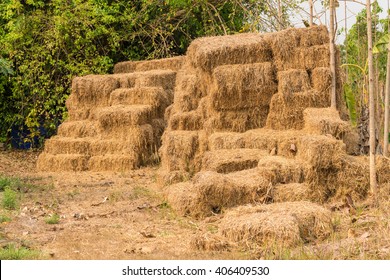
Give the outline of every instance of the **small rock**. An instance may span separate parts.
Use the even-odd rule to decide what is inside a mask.
[[[29,234],[29,233],[30,232],[26,231],[21,234],[24,236],[25,236]]]
[[[290,146],[290,151],[294,153],[297,151],[296,146],[293,142]]]

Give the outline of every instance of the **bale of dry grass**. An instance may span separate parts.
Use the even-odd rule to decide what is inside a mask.
[[[202,217],[221,212],[228,208],[249,203],[262,202],[270,186],[270,182],[259,174],[256,169],[251,169],[227,174],[226,175],[210,171],[203,171],[196,174],[193,179],[194,191],[198,200],[196,207],[193,211],[198,217]]]
[[[222,65],[233,64],[245,64],[267,62],[271,61],[272,57],[272,52],[269,46],[268,41],[264,39],[264,36],[258,33],[249,33],[245,34],[242,34],[227,36],[207,37],[194,40],[189,47],[187,51],[187,56],[191,65],[195,68],[199,68],[203,71],[210,73],[215,68]]]
[[[85,108],[81,109],[75,110],[68,110],[68,117],[67,121],[83,121],[88,119],[90,115],[91,109]]]
[[[97,136],[98,132],[97,124],[96,122],[88,121],[84,120],[86,121],[66,121],[61,124],[58,128],[57,136],[58,135],[64,137],[82,138],[85,137],[93,137]]]
[[[343,199],[346,195],[350,195],[354,201],[365,199],[369,191],[369,162],[368,157],[364,156],[342,156],[341,159],[341,166],[337,175],[335,182],[329,186],[333,188],[334,195],[333,199],[338,200]]]
[[[63,171],[84,171],[88,169],[88,164],[89,156],[82,154],[60,154],[56,155],[45,153],[41,153],[38,158],[37,165],[37,170],[42,171],[60,172]]]
[[[177,74],[176,86],[175,89],[174,102],[175,110],[179,112],[186,112],[196,110],[198,106],[200,100],[205,94],[201,91],[200,84],[200,80],[199,76],[189,70],[185,68]]]
[[[136,126],[146,124],[151,122],[151,121],[157,114],[152,106],[148,105],[133,105],[131,106],[121,105],[99,108],[94,112],[93,120],[97,120],[101,129],[108,133],[115,128],[119,127],[132,126]]]
[[[163,59],[159,59],[144,61],[131,61],[121,62],[114,65],[114,73],[124,73],[141,72],[153,70],[168,70],[177,71],[181,68],[185,61],[185,56],[178,56],[176,57],[167,58]]]
[[[190,112],[177,113],[172,115],[169,120],[169,128],[172,130],[190,130],[188,131],[201,130],[203,127],[203,119],[201,115],[196,111],[188,111]]]
[[[110,95],[109,106],[122,105],[150,105],[157,110],[157,114],[160,116],[163,116],[165,109],[169,104],[167,95],[163,89],[158,87],[137,87],[133,88],[123,88],[114,90]]]
[[[259,129],[250,130],[244,133],[220,132],[210,135],[209,140],[209,146],[210,150],[229,149],[238,149],[242,148],[253,149],[261,149],[270,152],[275,148],[275,154],[287,157],[295,157],[295,153],[291,152],[291,145],[298,146],[299,139],[304,136],[304,132],[293,130],[287,130],[281,131],[261,128]]]
[[[197,131],[166,131],[163,136],[162,141],[163,144],[160,150],[160,153],[162,161],[162,166],[165,170],[172,171],[177,170],[181,170],[193,173],[195,168],[193,165],[195,164],[194,161],[199,150],[200,144],[199,136]]]
[[[222,131],[243,132],[252,129],[260,128],[265,126],[269,108],[268,106],[264,106],[260,107],[254,107],[246,109],[235,110],[213,111],[211,110],[209,111],[210,115],[206,120],[204,124],[204,129],[210,134],[214,132]]]
[[[53,155],[62,154],[79,154],[90,155],[90,146],[91,138],[75,138],[55,136],[45,141],[45,152]]]
[[[100,155],[91,157],[88,162],[88,170],[96,172],[101,171],[106,171],[123,172],[128,171],[139,168],[142,163],[139,158],[138,155],[132,154],[120,155],[122,154],[107,154],[105,155]]]
[[[321,135],[308,135],[300,138],[297,148],[297,158],[312,167],[318,169],[341,168],[341,158],[345,153],[345,144],[341,141],[337,140],[332,137],[329,137]]]
[[[319,92],[329,92],[331,85],[331,75],[330,68],[328,67],[317,67],[312,70],[311,75],[311,85],[313,89]]]
[[[147,72],[138,75],[136,80],[135,83],[135,87],[160,87],[167,91],[170,103],[171,102],[173,101],[173,95],[171,94],[174,89],[176,80],[176,72],[169,70],[155,70]]]
[[[390,159],[386,157],[381,156],[377,156],[377,171],[378,183],[381,184],[386,184],[390,182]]]
[[[73,97],[67,102],[67,106],[72,109],[74,106],[83,107],[108,106],[109,102],[110,95],[112,91],[120,87],[119,81],[114,77],[110,75],[86,75],[88,76],[74,78],[72,82],[72,93]]]
[[[278,70],[281,71],[291,69],[314,69],[313,65],[324,66],[329,66],[324,62],[329,59],[329,55],[326,59],[326,52],[328,40],[328,33],[325,26],[316,26],[316,27],[297,29],[292,28],[281,31],[277,33],[269,34],[266,37],[271,47],[274,58],[274,62]]]
[[[275,82],[275,77],[273,65],[268,62],[266,63],[261,63],[237,65],[228,65],[220,66],[214,69],[213,74],[214,86],[210,94],[210,101],[216,110],[231,110],[246,109],[256,107],[268,107],[272,96],[277,90],[277,85]]]
[[[278,92],[282,94],[290,94],[298,92],[303,92],[311,89],[311,86],[309,76],[307,72],[307,71],[300,69],[288,69],[290,70],[283,71],[279,71],[278,74]],[[270,99],[268,103],[269,104],[270,103]]]
[[[186,216],[190,215],[195,217],[199,210],[198,210],[202,205],[200,200],[196,193],[194,183],[187,181],[189,182],[183,182],[171,185],[166,190],[166,197],[169,204],[175,211],[178,215],[182,216]],[[199,209],[203,212],[204,212],[204,209]]]
[[[260,159],[268,155],[268,151],[256,149],[221,149],[219,150],[208,151],[204,153],[202,164],[202,170],[214,171],[218,173],[229,173],[242,170],[254,168],[256,167]]]
[[[275,186],[274,187],[272,191],[272,201],[275,203],[286,202],[303,201],[310,200],[310,195],[311,189],[308,184],[304,183],[290,183],[286,184],[279,184]]]
[[[330,107],[330,99],[328,94],[321,94],[315,91],[311,90],[309,91],[296,93],[289,95],[275,94],[272,98],[270,105],[270,108],[267,120],[266,127],[278,130],[293,129],[302,129],[304,125],[303,111],[308,107]]]
[[[314,134],[327,135],[331,135],[337,139],[342,140],[345,144],[347,153],[355,155],[359,153],[359,136],[355,129],[353,129],[350,123],[346,121],[341,120],[339,116],[339,112],[337,110],[330,108],[308,108],[304,110],[304,130],[310,133]]]
[[[227,212],[221,222],[220,228],[221,234],[233,242],[238,242],[249,247],[262,246],[271,243],[276,243],[283,246],[294,246],[319,239],[320,240],[327,238],[333,231],[330,211],[318,205],[308,202],[296,202],[276,203],[267,205],[247,206],[238,207]]]
[[[208,232],[206,233],[201,233],[197,234],[192,238],[190,243],[190,247],[197,250],[208,251],[230,251],[233,246],[235,245],[228,241],[225,237]]]
[[[305,168],[304,164],[294,159],[289,159],[284,157],[278,156],[267,156],[260,159],[258,163],[258,172],[264,177],[268,180],[274,185],[282,183],[284,184],[293,183],[302,183],[305,178],[304,172]]]

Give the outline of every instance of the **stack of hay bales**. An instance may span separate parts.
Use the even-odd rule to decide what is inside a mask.
[[[44,152],[39,156],[37,170],[46,171],[127,171],[144,165],[154,158],[157,151],[161,144],[161,136],[166,124],[164,118],[165,110],[173,101],[173,92],[177,70],[184,61],[184,57],[177,57],[168,59],[138,62],[125,62],[117,64],[113,75],[92,75],[74,78],[72,85],[72,91],[67,101],[69,117],[58,129],[58,135],[46,141]]]

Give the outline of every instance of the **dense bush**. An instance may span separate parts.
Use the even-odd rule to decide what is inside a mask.
[[[74,76],[89,74],[109,73],[115,63],[119,61],[157,58],[183,54],[192,39],[199,36],[237,32],[243,27],[244,10],[247,6],[238,3],[242,1],[173,0],[169,1],[153,0],[137,0],[133,1],[113,0],[53,0],[49,1],[35,0],[3,0],[0,5],[0,56],[10,62],[0,66],[0,141],[4,142],[10,135],[11,127],[28,131],[28,138],[32,139],[44,131],[39,127],[44,127],[50,136],[55,131],[58,125],[66,116],[65,102],[69,94],[70,83]]]

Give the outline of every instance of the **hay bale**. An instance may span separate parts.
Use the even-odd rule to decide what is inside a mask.
[[[178,56],[176,57],[143,61],[131,61],[121,62],[114,65],[114,73],[125,73],[140,72],[154,70],[167,70],[178,71],[182,66],[184,64],[185,58],[184,56]]]
[[[55,136],[45,141],[45,152],[53,155],[62,154],[79,154],[90,155],[90,138],[73,138]]]
[[[311,189],[308,184],[302,183],[289,183],[287,184],[279,184],[275,186],[272,192],[272,199],[274,203],[286,202],[301,201],[310,200],[310,197]]]
[[[255,149],[221,149],[219,150],[208,151],[204,153],[202,164],[202,170],[213,171],[220,173],[229,173],[242,170],[254,168],[256,167],[260,159],[268,155],[268,151]]]
[[[365,199],[369,191],[369,162],[368,157],[362,156],[358,157],[352,156],[342,156],[341,159],[341,166],[337,174],[336,180],[329,187],[333,188],[334,195],[334,199],[337,200],[343,199],[347,194],[351,196],[355,201]]]
[[[274,69],[271,63],[267,62],[268,63],[261,63],[242,65],[228,65],[220,66],[214,69],[213,74],[214,86],[211,92],[210,101],[216,110],[229,110],[246,109],[256,107],[268,107],[272,96],[278,90],[275,81]]]
[[[197,234],[191,239],[190,243],[190,247],[197,250],[208,251],[230,251],[233,246],[234,245],[225,238],[225,237],[207,232],[208,233],[203,233]]]
[[[285,96],[281,94],[275,94],[272,98],[266,124],[267,127],[278,130],[293,129],[302,129],[304,125],[303,111],[309,107],[330,107],[330,100],[329,95],[322,95],[315,91],[311,90],[309,91],[296,93],[292,95]]]
[[[133,73],[127,74],[127,73],[125,74],[119,74],[109,75],[111,76],[117,80],[120,86],[118,87],[123,88],[130,88],[135,87],[136,81],[139,75],[139,73]]]
[[[166,170],[170,171],[179,170],[185,171],[193,173],[194,171],[194,161],[200,146],[199,136],[197,131],[166,131],[163,136],[162,141],[163,144],[160,150],[160,153],[162,161],[162,167]]]
[[[175,111],[180,112],[188,112],[194,110],[198,108],[199,101],[204,95],[200,88],[200,81],[199,76],[193,73],[188,74],[187,68],[179,72],[177,76],[175,91],[174,100]]]
[[[191,65],[195,68],[199,68],[203,71],[210,73],[215,68],[222,65],[233,64],[243,64],[269,62],[272,58],[272,53],[267,40],[264,39],[264,36],[258,33],[249,33],[247,34],[243,34],[224,36],[198,38],[192,42],[187,51],[187,56]]]
[[[90,115],[91,110],[87,108],[82,108],[84,109],[76,110],[68,110],[68,117],[67,121],[71,122],[72,121],[84,121],[88,119]]]
[[[136,169],[140,167],[142,162],[138,158],[136,155],[132,154],[121,155],[117,154],[107,154],[105,155],[94,156],[89,159],[88,166],[88,170],[96,172],[105,171],[123,172],[132,170]]]
[[[143,73],[138,75],[135,82],[135,87],[161,87],[168,92],[168,99],[171,103],[172,102],[173,98],[170,93],[174,90],[176,78],[176,72],[169,70],[155,70],[146,72]]]
[[[256,169],[252,169],[231,173],[225,175],[210,171],[203,171],[196,174],[193,179],[194,187],[194,192],[198,201],[196,210],[192,212],[197,213],[197,216],[208,216],[214,213],[219,213],[227,208],[250,203],[261,202],[264,198],[270,185],[270,182],[260,175],[258,173]]]
[[[191,111],[189,112],[177,113],[172,115],[169,120],[169,129],[174,130],[201,130],[203,127],[203,119],[201,115],[196,111]]]
[[[302,92],[311,89],[310,80],[307,71],[299,69],[291,69],[289,70],[283,71],[279,71],[278,74],[278,92],[281,94],[290,94],[298,92]],[[270,101],[270,99],[268,103],[269,105]]]
[[[390,159],[382,156],[377,156],[376,159],[376,163],[378,183],[381,184],[387,184],[389,181],[390,183]]]
[[[196,193],[195,188],[192,182],[183,182],[169,186],[166,191],[166,197],[169,204],[175,211],[178,215],[182,216],[186,216],[190,215],[195,217],[199,210],[198,210],[202,205],[200,200]],[[200,209],[201,213],[205,211],[204,209]]]
[[[210,113],[210,117],[206,119],[204,125],[204,129],[210,134],[217,131],[223,131],[244,132],[251,129],[261,128],[261,127],[265,126],[269,108],[267,105],[262,107],[254,107],[246,109],[237,110],[219,111],[215,112],[211,111]]]
[[[300,244],[318,239],[322,240],[328,237],[333,231],[330,211],[318,205],[308,202],[288,202],[284,203],[276,203],[267,205],[249,206],[244,206],[238,207],[227,212],[221,222],[220,228],[222,235],[232,242],[239,242],[249,247],[259,246],[263,246],[270,243],[272,244],[276,243],[283,246],[296,246]]]
[[[123,88],[114,90],[111,94],[109,102],[110,106],[121,105],[150,105],[155,108],[158,116],[163,116],[165,109],[169,104],[167,95],[162,88],[154,87],[144,87],[140,88]]]
[[[331,135],[337,139],[343,141],[346,146],[346,150],[348,154],[358,154],[359,150],[359,136],[357,132],[352,128],[350,123],[340,119],[338,111],[334,109],[330,108],[308,108],[304,110],[304,130],[310,133],[316,134],[327,135]]]
[[[88,121],[64,121],[58,128],[58,135],[64,137],[82,138],[85,137],[96,137],[98,133],[97,123],[96,122]]]
[[[330,137],[319,135],[309,135],[305,136],[302,136],[299,141],[297,147],[297,153],[296,158],[317,169],[321,169],[340,168],[341,164],[341,158],[345,153],[345,144],[341,141],[337,140],[332,137]]]
[[[325,25],[318,25],[320,26],[315,26],[307,28],[302,28],[296,29],[299,35],[299,41],[298,45],[302,47],[309,47],[317,45],[323,45],[328,43],[329,41],[329,36],[327,28]]]
[[[127,126],[136,126],[149,123],[157,114],[152,106],[148,105],[133,105],[129,106],[123,105],[117,105],[115,106],[105,107],[96,109],[92,118],[93,120],[97,120],[101,129],[106,133],[110,133],[113,129],[118,127],[123,128]]]
[[[317,67],[312,70],[311,75],[311,84],[314,90],[318,91],[319,92],[329,92],[329,91],[331,87],[331,72],[329,67]]]
[[[250,130],[244,133],[235,133],[227,132],[221,133],[221,132],[210,135],[209,140],[209,146],[210,150],[229,149],[238,149],[242,148],[253,149],[259,149],[271,152],[275,148],[277,155],[281,155],[287,157],[293,157],[296,155],[290,151],[291,145],[293,144],[297,146],[300,138],[305,134],[300,131],[291,130],[279,131],[261,128],[261,129]]]
[[[67,171],[86,171],[88,168],[88,164],[89,156],[81,154],[62,154],[54,155],[46,153],[41,153],[38,158],[37,165],[37,170],[42,171],[50,171],[54,172]]]
[[[283,184],[294,183],[302,183],[305,177],[304,170],[305,168],[303,164],[296,160],[292,159],[288,159],[284,157],[278,156],[267,156],[260,159],[258,163],[258,172],[264,177],[271,182],[273,185],[283,183]]]
[[[88,76],[74,78],[72,82],[72,95],[73,95],[67,104],[72,109],[72,102],[76,103],[78,108],[81,107],[85,107],[89,108],[99,106],[108,106],[109,102],[110,95],[112,91],[120,87],[120,83],[116,78],[111,75],[86,75]]]

